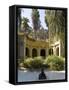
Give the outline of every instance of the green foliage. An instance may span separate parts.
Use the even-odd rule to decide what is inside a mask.
[[[50,68],[48,69],[52,70],[56,70],[61,71],[59,70],[64,70],[64,59],[62,57],[51,55],[52,56],[48,56],[45,61],[46,64],[50,66]]]
[[[59,71],[64,70],[64,65],[65,63],[64,58],[57,56],[52,55],[50,56],[49,56],[45,59],[44,59],[41,57],[35,57],[32,59],[33,58],[28,58],[23,61],[23,59],[19,65],[25,67],[23,68],[27,68],[31,70],[32,69],[39,69],[44,68],[50,70],[55,70]]]
[[[25,68],[31,68],[31,62],[34,60],[32,58],[28,58],[24,60],[23,64]]]
[[[36,58],[31,59],[33,58],[29,58],[25,60],[24,61],[24,66],[25,68],[36,69],[41,68],[43,64],[43,60],[42,57],[34,57]]]
[[[40,29],[41,25],[40,22],[40,18],[39,20],[40,16],[38,9],[32,9],[32,16],[31,14],[32,18],[32,22],[34,31],[35,35],[34,33],[34,38],[37,39],[37,35],[36,31]]]
[[[48,65],[45,63],[44,64],[44,60],[40,55],[39,57],[35,57],[32,59],[33,58],[28,58],[24,60],[23,65],[25,68],[34,69],[46,68],[46,69],[50,66]]]
[[[23,59],[18,59],[18,67],[23,67]]]
[[[41,68],[43,63],[43,61],[42,57],[35,57],[33,61],[31,63],[31,67],[35,69]]]
[[[40,26],[40,21],[39,17],[40,17],[38,9],[32,9],[32,21],[34,30],[38,30],[39,29],[41,25]]]
[[[23,20],[23,30],[26,32],[28,30],[29,26],[28,24],[29,20],[30,19],[28,19],[24,17],[23,16],[22,22]]]
[[[46,10],[45,12],[46,16],[45,14],[45,20],[47,27],[48,25],[49,33],[49,41],[50,43],[54,43],[54,42],[59,40],[60,39],[63,45],[62,46],[62,47],[64,51],[63,52],[65,51],[64,44],[65,46],[65,20],[66,18],[65,11],[61,10]],[[63,54],[62,56],[64,56]]]

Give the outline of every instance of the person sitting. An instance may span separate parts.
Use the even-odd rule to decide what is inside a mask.
[[[46,79],[47,78],[44,72],[44,69],[42,67],[41,72],[39,75],[39,80],[44,79]]]

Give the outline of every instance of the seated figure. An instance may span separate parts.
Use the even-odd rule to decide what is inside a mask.
[[[39,75],[39,80],[46,79],[47,78],[44,72],[44,69],[42,67],[41,72]]]

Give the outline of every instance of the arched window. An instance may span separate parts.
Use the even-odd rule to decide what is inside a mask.
[[[32,57],[36,57],[37,55],[37,51],[34,47],[34,49],[32,49]]]
[[[40,53],[40,57],[41,56],[45,57],[45,49],[41,49]]]

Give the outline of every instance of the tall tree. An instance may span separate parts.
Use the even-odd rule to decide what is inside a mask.
[[[29,23],[29,19],[25,17],[23,17],[22,22],[23,28],[23,32],[25,32],[25,34],[30,34],[32,31],[32,27],[30,27],[28,23]]]
[[[65,12],[62,10],[46,10],[45,14],[46,12],[45,20],[48,25],[49,33],[49,39],[50,43],[54,43],[54,39],[55,41],[59,39],[60,39],[62,43],[62,47],[64,48],[65,44]]]
[[[41,25],[40,26],[40,21],[39,17],[40,17],[38,9],[32,9],[32,19],[33,27],[35,34],[35,39],[37,37],[36,34],[37,30],[39,30]]]
[[[30,20],[25,17],[24,16],[22,20],[23,24],[22,22],[23,26],[23,30],[24,32],[28,32],[29,27],[28,23],[29,21]]]
[[[66,31],[65,30],[65,19],[63,15],[63,11],[55,10],[48,10],[46,11],[46,15],[45,20],[47,24],[48,22],[49,33],[50,35],[49,39],[50,37],[53,38],[58,35],[59,36],[61,36],[62,32]],[[62,30],[62,28],[63,28],[63,29]]]

